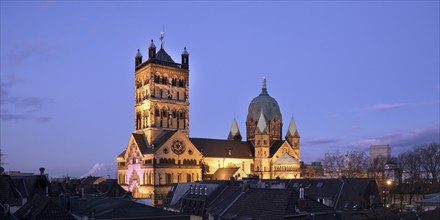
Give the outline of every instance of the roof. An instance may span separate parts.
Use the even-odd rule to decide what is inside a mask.
[[[157,51],[156,58],[157,60],[166,61],[166,62],[175,63],[171,57],[163,48],[162,46],[158,52]]]
[[[291,156],[286,152],[284,152],[274,163],[274,164],[281,165],[300,164],[299,163],[296,159]]]
[[[292,190],[290,189],[262,189],[256,188],[254,189],[250,189],[240,196],[226,212],[221,215],[222,218],[233,219],[245,218],[260,219],[281,219],[285,212],[289,201]]]
[[[265,130],[267,126],[266,120],[263,113],[263,110],[261,110],[259,119],[257,124],[257,128],[258,128],[260,133],[263,133]]]
[[[3,204],[9,204],[12,206],[17,206],[21,205],[22,198],[14,183],[9,175],[0,175],[0,203]]]
[[[247,119],[253,118],[251,119],[255,122],[257,122],[260,116],[260,112],[262,111],[264,115],[266,120],[268,121],[272,120],[275,116],[278,116],[280,121],[282,121],[282,117],[279,106],[276,100],[267,93],[267,90],[264,83],[261,93],[251,101],[250,106],[249,104]]]
[[[240,186],[229,186],[219,193],[218,197],[210,204],[209,204],[207,209],[207,213],[218,216],[220,214],[224,211],[237,199],[239,195],[243,193],[242,187]]]
[[[153,152],[152,148],[150,148],[147,144],[146,140],[144,136],[144,134],[140,134],[134,133],[132,135],[142,154],[146,154],[151,153]]]
[[[279,149],[283,144],[286,141],[284,140],[279,140],[274,142],[273,142],[271,147],[270,148],[270,157],[274,157],[273,156]]]
[[[292,116],[289,126],[286,136],[287,137],[292,137],[298,134],[297,128],[294,120],[293,116]]]
[[[215,180],[230,180],[230,178],[234,176],[234,174],[241,168],[237,167],[233,167],[235,168],[221,168],[217,169],[215,173],[213,175],[212,179]]]
[[[160,217],[168,219],[189,219],[189,216],[179,213],[168,211],[162,209],[149,206],[134,202],[126,199],[110,197],[103,197],[99,196],[79,201],[85,203],[80,210],[80,214],[85,215],[89,215],[93,210],[95,218],[100,219],[114,219],[119,218],[124,219],[131,218],[156,219]]]
[[[178,130],[173,130],[171,131],[164,131],[159,134],[153,142],[154,146],[154,148],[160,147],[161,146],[173,136],[177,131]]]
[[[190,141],[197,147],[204,157],[213,157],[236,158],[246,158],[253,159],[253,145],[249,142],[245,142],[234,140],[206,139],[208,138],[190,138]]]
[[[101,177],[89,176],[81,180],[81,184],[99,184],[101,182],[105,180],[105,178]]]
[[[14,216],[20,219],[42,219],[73,220],[75,219],[66,209],[61,206],[51,198],[40,195],[36,195],[31,199],[27,203],[14,213]]]
[[[423,205],[434,206],[440,206],[440,195],[430,198],[416,201],[416,203]]]
[[[234,119],[228,136],[228,140],[242,140],[242,137],[240,133],[238,125],[236,121],[235,116]]]

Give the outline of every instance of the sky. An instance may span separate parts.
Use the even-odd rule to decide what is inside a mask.
[[[356,150],[368,152],[370,144],[390,144],[394,155],[418,145],[440,141],[440,46],[439,1],[245,1],[237,2],[167,1],[163,2],[131,1],[36,1],[1,1],[0,25],[1,47],[1,139],[2,161],[6,170],[37,173],[39,167],[45,167],[50,176],[83,176],[97,171],[108,172],[113,178],[116,167],[116,156],[124,150],[134,129],[134,57],[139,48],[146,58],[149,43],[152,38],[158,46],[160,32],[165,31],[164,48],[177,63],[185,46],[190,54],[190,137],[226,139],[235,116],[242,134],[245,134],[245,123],[249,102],[261,92],[262,78],[266,77],[269,94],[276,99],[280,107],[286,132],[290,119],[294,117],[301,139],[301,158],[307,163],[318,160],[327,152]]]

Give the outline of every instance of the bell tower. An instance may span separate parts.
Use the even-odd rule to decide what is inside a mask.
[[[164,49],[164,35],[162,31],[160,39],[161,45],[160,49],[156,52],[156,47],[152,39],[148,49],[148,60],[142,62],[142,56],[139,51],[135,58],[135,90],[134,97],[135,101],[134,106],[134,133],[143,133],[149,145],[163,130],[180,130],[189,136],[189,54],[185,48],[182,54],[182,64],[176,63]]]

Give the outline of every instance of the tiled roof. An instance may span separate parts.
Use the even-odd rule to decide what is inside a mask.
[[[14,213],[14,216],[20,219],[26,220],[29,219],[43,219],[52,220],[50,219],[57,220],[73,220],[75,219],[67,210],[62,207],[51,198],[46,197],[41,195],[36,195],[31,199],[27,203]]]
[[[379,197],[377,186],[374,179],[362,178],[354,178],[350,179],[344,179],[343,185],[341,191],[339,198],[337,200],[337,204],[335,204],[335,209],[339,210],[348,209],[353,209],[354,207],[361,208],[367,208],[370,199],[370,195],[375,195],[375,203],[379,208],[381,205],[381,201]]]
[[[234,140],[207,139],[205,138],[190,138],[190,140],[202,153],[204,157],[213,157],[236,158],[249,158],[249,159],[253,158],[253,145],[249,142],[245,142]]]

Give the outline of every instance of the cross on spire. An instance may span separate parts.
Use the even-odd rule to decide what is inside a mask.
[[[159,40],[160,38],[161,48],[163,48],[164,40],[164,31],[160,32],[160,37]]]

